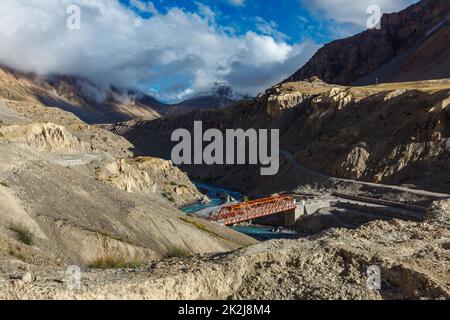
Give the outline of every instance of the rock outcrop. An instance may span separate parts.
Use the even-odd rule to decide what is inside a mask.
[[[359,145],[354,147],[349,153],[344,156],[345,158],[341,163],[337,163],[335,170],[332,175],[339,176],[350,176],[354,179],[360,179],[364,174],[367,168],[368,163],[370,156],[370,154],[364,146]]]
[[[446,199],[448,200],[437,201],[433,203],[431,207],[427,210],[425,218],[426,221],[430,223],[439,224],[450,226],[450,199]]]
[[[133,193],[141,193],[145,195],[152,194],[158,194],[165,198],[177,206],[182,206],[188,204],[197,202],[203,199],[203,196],[192,183],[188,178],[187,174],[175,167],[171,161],[164,160],[150,157],[139,157],[141,158],[123,159],[114,161],[96,169],[96,176],[97,180],[103,181],[125,191]]]
[[[300,92],[296,93],[287,93],[276,95],[270,95],[267,100],[267,113],[272,116],[277,116],[281,112],[294,107],[305,101],[308,95]]]
[[[352,37],[332,42],[319,49],[309,62],[293,75],[286,80],[287,82],[300,81],[316,76],[326,82],[343,85],[360,84],[374,84],[378,81],[383,82],[408,81],[446,78],[450,77],[450,43],[448,39],[450,32],[449,20],[450,16],[450,0],[423,0],[398,13],[387,14],[382,17],[381,24],[381,29],[368,30]]]
[[[36,150],[44,152],[74,153],[92,151],[92,148],[89,143],[85,142],[69,133],[63,126],[57,125],[50,123],[34,123],[26,125],[16,125],[0,127],[0,134],[4,140],[16,143],[23,143]]]

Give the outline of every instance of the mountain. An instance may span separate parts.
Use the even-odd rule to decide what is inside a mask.
[[[105,124],[140,119],[152,120],[165,116],[188,113],[195,110],[221,108],[228,106],[237,101],[248,97],[236,93],[228,86],[217,82],[210,90],[200,93],[191,98],[176,104],[166,104],[159,101],[155,98],[138,90],[108,86],[104,87],[89,79],[81,77],[62,75],[38,76],[34,74],[25,74],[6,67],[0,67],[0,80],[13,79],[10,86],[7,82],[0,86],[0,90],[4,90],[5,94],[13,96],[18,94],[23,99],[37,100],[45,106],[58,108],[72,113],[84,121],[91,124]]]
[[[57,107],[72,113],[87,123],[110,123],[129,120],[137,118],[155,119],[161,116],[158,110],[164,105],[158,101],[131,90],[125,90],[112,87],[102,87],[88,79],[71,76],[62,76],[58,75],[46,77],[26,76],[16,73],[16,77],[31,80],[34,85],[32,94],[42,103],[50,107]]]
[[[210,90],[202,92],[194,97],[186,100],[176,105],[194,109],[198,109],[221,108],[226,107],[240,100],[244,100],[249,98],[247,96],[235,93],[231,87],[225,84],[221,83],[215,83],[213,87]]]
[[[86,78],[56,75],[43,77],[32,74],[26,74],[4,67],[0,67],[0,94],[15,99],[37,102],[48,107],[61,109],[72,113],[84,121],[91,124],[100,123],[111,123],[139,118],[151,119],[155,119],[161,116],[157,110],[163,105],[155,99],[138,100],[136,96],[143,96],[131,91],[122,90],[111,87],[103,87]]]
[[[229,86],[223,83],[215,83],[211,89],[200,93],[179,103],[168,106],[160,111],[166,115],[170,115],[183,114],[197,110],[216,109],[227,107],[238,101],[249,99],[248,96],[237,93]]]
[[[141,121],[123,134],[137,145],[98,127],[87,124],[68,112],[42,104],[34,94],[38,92],[59,99],[66,94],[55,94],[46,82],[40,87],[33,81],[0,72],[0,299],[335,299],[391,299],[449,298],[448,273],[449,201],[435,202],[427,213],[426,223],[396,220],[369,222],[356,211],[345,212],[339,207],[330,214],[314,214],[300,221],[322,227],[321,216],[334,216],[341,221],[358,221],[355,231],[345,224],[311,236],[302,235],[296,240],[274,240],[261,243],[223,226],[179,212],[176,207],[202,197],[183,172],[167,161],[152,157],[135,157],[138,148],[147,153],[170,151],[170,134],[176,128],[192,126],[194,120],[204,120],[205,127],[228,128],[277,128],[281,130],[282,148],[309,167],[345,177],[382,181],[427,182],[437,188],[449,187],[450,85],[449,81],[433,81],[354,88],[328,85],[316,79],[276,86],[253,100],[239,102],[228,108],[196,111],[180,116]],[[297,168],[282,158],[280,175],[263,180],[253,168],[236,166],[187,168],[193,173],[239,189],[272,188],[278,192],[306,183],[321,183],[316,179],[307,181]],[[383,272],[383,290],[369,290],[360,284],[367,280],[366,268],[375,261]],[[81,290],[68,290],[67,267],[75,264],[83,269]],[[370,220],[380,220],[378,213],[370,213]],[[396,197],[403,200],[406,193],[397,192]]]
[[[285,81],[289,82],[306,80],[314,76],[318,77],[327,83],[331,83],[343,85],[367,85],[379,82],[393,82],[448,78],[450,77],[450,0],[423,0],[397,13],[387,14],[382,17],[380,30],[368,30],[352,37],[332,42],[326,45],[315,54],[306,65]]]
[[[272,88],[251,101],[242,101],[226,109],[197,111],[185,115],[148,121],[131,122],[111,127],[112,131],[123,136],[132,143],[139,154],[170,158],[171,149],[175,143],[171,142],[171,133],[178,128],[193,130],[193,121],[203,121],[203,131],[211,128],[236,129],[263,128],[280,129],[280,148],[288,153],[283,156],[278,175],[271,177],[260,177],[258,166],[182,166],[192,177],[201,178],[216,184],[244,191],[249,194],[265,195],[280,190],[288,190],[301,185],[320,183],[324,176],[361,181],[395,185],[402,185],[448,193],[450,192],[450,80],[440,80],[384,84],[362,87],[356,87],[329,85],[316,79],[310,81],[285,83]],[[311,177],[300,174],[294,162],[314,173]],[[346,181],[338,180],[345,185]]]

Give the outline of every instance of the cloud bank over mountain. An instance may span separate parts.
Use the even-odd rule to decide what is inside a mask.
[[[299,0],[269,1],[264,4],[248,0],[194,1],[183,7],[177,1],[117,0],[1,0],[0,5],[0,64],[28,72],[33,72],[44,75],[57,73],[87,77],[102,84],[137,88],[170,103],[209,89],[214,82],[225,82],[243,94],[255,95],[266,88],[284,79],[304,64],[321,45],[320,37],[299,37],[309,28],[320,28],[321,21],[327,21],[334,38],[361,31],[368,16],[366,11],[369,5],[379,5],[383,13],[399,10],[416,0],[362,0],[358,2],[347,0]],[[303,17],[302,24],[291,23],[287,31],[283,19],[274,14],[277,9],[289,10],[296,16],[296,10],[317,16],[317,22]],[[77,5],[80,9],[80,30],[69,30],[67,23],[74,11],[68,11],[71,5]],[[219,4],[223,5],[233,11],[221,12]],[[256,10],[264,16],[254,15]],[[279,11],[284,18],[287,12]]]
[[[1,0],[0,5],[2,16],[0,23],[0,63],[20,70],[44,75],[53,73],[85,76],[108,85],[128,86],[133,85],[167,100],[174,100],[206,88],[216,81],[225,81],[247,94],[255,94],[266,87],[282,79],[306,61],[319,46],[312,42],[289,44],[271,36],[249,31],[240,35],[233,34],[215,23],[213,12],[203,5],[197,13],[174,7],[161,14],[151,3],[133,0],[128,7],[116,0]],[[67,28],[68,8],[73,3],[81,8],[81,30],[71,30]],[[138,11],[150,13],[148,17],[139,16]]]

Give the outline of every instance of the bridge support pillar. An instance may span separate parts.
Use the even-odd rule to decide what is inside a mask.
[[[291,227],[295,225],[299,218],[305,214],[305,203],[306,202],[302,201],[298,203],[296,209],[285,213],[284,218],[284,226],[287,227]]]

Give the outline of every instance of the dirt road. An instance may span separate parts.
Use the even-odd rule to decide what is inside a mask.
[[[339,182],[353,183],[376,188],[385,189],[388,191],[399,191],[406,192],[418,195],[437,198],[437,199],[444,198],[450,198],[450,194],[432,192],[424,190],[414,189],[409,188],[405,187],[388,185],[354,180],[334,177],[325,174],[311,169],[306,167],[299,162],[290,152],[284,150],[280,150],[280,154],[296,169],[318,177],[319,178],[328,178],[334,181]]]

